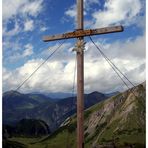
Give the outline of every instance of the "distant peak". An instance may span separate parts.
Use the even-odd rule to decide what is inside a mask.
[[[95,92],[90,93],[90,95],[95,94],[103,94],[97,91],[93,91]]]
[[[8,95],[13,94],[18,95],[22,94],[20,92],[13,90],[9,90],[11,91],[4,92],[4,95]]]

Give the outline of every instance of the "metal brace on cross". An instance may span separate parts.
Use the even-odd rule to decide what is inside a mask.
[[[46,42],[58,40],[74,38],[77,38],[77,42],[74,49],[72,50],[76,51],[77,55],[77,148],[84,148],[84,125],[83,127],[84,119],[84,50],[85,43],[83,39],[86,36],[98,35],[103,34],[113,33],[117,32],[121,32],[123,31],[123,27],[121,26],[117,26],[109,27],[94,29],[84,30],[83,27],[84,26],[83,23],[84,23],[83,18],[83,0],[77,0],[77,30],[72,32],[65,33],[57,35],[47,36],[43,37],[43,41]]]

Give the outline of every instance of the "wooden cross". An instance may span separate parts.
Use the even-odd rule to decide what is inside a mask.
[[[77,38],[77,42],[75,50],[76,50],[77,54],[77,148],[84,148],[84,129],[83,125],[84,119],[84,51],[83,53],[85,43],[84,42],[83,38],[86,36],[88,36],[104,34],[117,32],[121,32],[123,31],[123,27],[121,26],[107,27],[103,28],[95,29],[84,30],[83,27],[83,0],[77,0],[77,30],[75,31],[57,35],[43,37],[43,41],[47,42],[57,40],[68,39],[73,38]]]

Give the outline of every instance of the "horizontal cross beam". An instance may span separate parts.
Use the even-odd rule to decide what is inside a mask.
[[[108,27],[96,29],[82,30],[77,30],[73,32],[70,32],[62,34],[49,36],[44,36],[43,39],[44,42],[52,41],[57,40],[68,39],[73,38],[77,38],[82,37],[95,35],[104,34],[110,33],[121,32],[123,31],[123,27],[121,26],[115,26],[113,27]]]

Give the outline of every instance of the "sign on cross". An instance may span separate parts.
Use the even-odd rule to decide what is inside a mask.
[[[72,38],[76,38],[88,36],[103,34],[112,33],[119,32],[123,31],[123,27],[121,26],[115,26],[113,27],[108,27],[95,29],[83,30],[77,30],[75,31],[62,34],[49,36],[45,36],[43,37],[43,41],[46,42],[57,40],[68,39]]]
[[[83,38],[86,36],[98,35],[103,34],[119,32],[122,32],[124,27],[120,26],[107,27],[103,28],[95,29],[84,30],[83,27],[84,26],[83,23],[83,0],[77,0],[77,30],[75,31],[57,35],[47,36],[43,37],[43,41],[47,42],[57,40],[68,39],[73,38],[77,38],[77,41],[76,48],[74,49],[77,53],[77,148],[84,148],[84,128],[83,124],[84,120],[84,51],[83,53],[85,43],[84,42]]]

